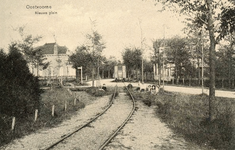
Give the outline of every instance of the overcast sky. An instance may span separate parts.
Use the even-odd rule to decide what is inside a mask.
[[[146,49],[145,54],[150,52],[147,47],[152,47],[152,40],[158,38],[163,38],[164,32],[163,24],[166,26],[165,35],[167,37],[171,37],[175,35],[183,35],[182,30],[183,24],[177,14],[174,14],[170,12],[159,12],[162,6],[158,4],[155,6],[155,2],[150,0],[80,0],[0,0],[1,3],[0,8],[1,15],[0,16],[0,38],[1,36],[0,48],[7,49],[7,45],[12,41],[16,40],[19,38],[13,29],[22,26],[26,26],[25,29],[26,34],[38,35],[42,35],[43,39],[36,45],[41,45],[48,43],[55,42],[53,35],[54,33],[56,37],[57,43],[62,46],[64,45],[72,51],[79,45],[85,43],[85,35],[91,32],[92,25],[90,20],[96,20],[96,29],[103,37],[103,39],[106,44],[106,48],[104,51],[104,55],[109,56],[111,55],[121,59],[121,53],[125,47],[133,46],[140,47],[141,35],[140,25],[141,26],[143,38],[145,38]],[[51,6],[51,9],[27,9],[28,6]],[[44,15],[35,14],[35,12],[48,12]],[[49,15],[51,11],[57,14]]]

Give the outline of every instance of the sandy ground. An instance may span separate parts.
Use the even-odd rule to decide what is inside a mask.
[[[15,140],[3,147],[0,147],[0,149],[13,150],[35,150],[42,149],[47,147],[51,144],[55,142],[63,136],[73,131],[84,124],[89,121],[90,118],[93,118],[104,109],[104,107],[108,105],[110,96],[105,96],[97,100],[90,102],[83,102],[88,104],[85,108],[80,110],[70,119],[65,121],[56,127],[48,129],[43,129],[31,134],[21,138]]]
[[[166,124],[161,122],[156,116],[154,110],[157,108],[153,107],[154,106],[149,107],[145,105],[141,102],[137,102],[137,105],[138,109],[134,114],[134,115],[131,120],[119,133],[111,142],[106,148],[105,146],[105,150],[112,150],[116,149],[121,150],[207,150],[204,148],[200,147],[195,144],[187,142],[181,137],[177,137],[172,131],[172,130],[167,127]]]

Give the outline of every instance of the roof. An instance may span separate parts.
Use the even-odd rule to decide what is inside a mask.
[[[56,43],[46,43],[42,46],[37,47],[34,49],[41,49],[42,50],[42,54],[54,54],[54,46]],[[66,54],[67,50],[67,47],[65,46],[60,46],[57,44],[58,54]]]

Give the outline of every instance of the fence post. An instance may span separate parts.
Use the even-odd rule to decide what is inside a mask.
[[[52,115],[54,118],[54,115],[55,105],[52,105]]]
[[[12,118],[12,123],[11,130],[14,130],[15,126],[15,117]]]
[[[34,122],[36,122],[38,115],[38,109],[35,109],[35,115]]]

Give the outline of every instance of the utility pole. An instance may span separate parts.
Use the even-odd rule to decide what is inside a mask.
[[[98,77],[100,77],[99,74],[100,67],[99,62],[100,62],[99,57],[98,55],[98,62],[97,75],[97,80],[101,79]]]
[[[161,65],[160,50],[160,46],[159,45],[158,52],[158,73],[159,77],[158,75],[159,86],[161,86],[161,76],[162,72]]]
[[[163,76],[163,89],[164,91],[164,87],[165,73],[165,66],[164,68],[165,62],[165,58],[164,60],[165,56],[165,25],[163,25],[164,29],[164,33],[163,46],[163,72],[162,70]]]
[[[144,69],[142,68],[144,68],[143,63],[143,40],[142,33],[141,22],[139,19],[139,23],[141,34],[141,48],[142,54],[141,67],[141,73],[142,83],[144,83],[143,72]]]
[[[141,40],[141,45],[142,57],[142,63],[141,61],[142,65],[141,69],[142,68],[141,70],[143,70],[141,71],[142,73],[141,77],[142,75],[142,83],[144,83],[144,78],[143,73],[144,75],[143,71],[144,72],[143,69],[144,71],[143,60],[143,53],[142,46],[142,42]]]
[[[159,52],[159,46],[156,45],[160,42],[156,40],[154,43],[156,44],[153,44],[154,50],[154,62],[155,60],[154,65],[154,69],[155,67],[154,74],[154,80],[157,75],[158,78],[158,83],[160,86],[159,75],[159,65],[160,67],[159,63],[160,65]],[[158,56],[158,60],[157,58]]]
[[[164,88],[164,83],[165,85],[164,79],[165,81],[165,65],[164,67],[165,63],[165,59],[164,61],[165,55],[165,45],[163,48],[163,72],[162,70],[163,76],[163,90]]]

